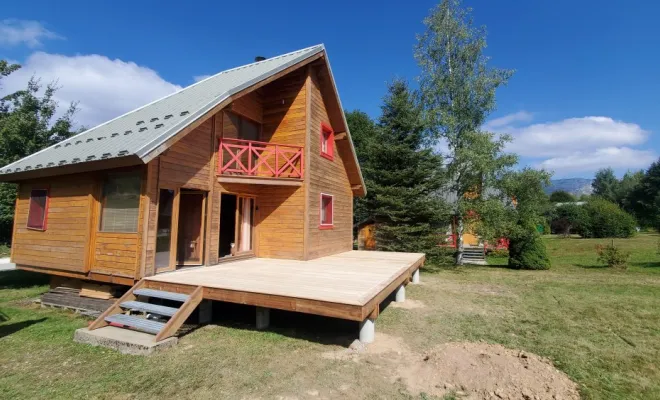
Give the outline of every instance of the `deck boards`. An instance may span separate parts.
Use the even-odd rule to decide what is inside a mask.
[[[350,251],[307,261],[258,258],[220,264],[209,267],[191,268],[153,276],[145,279],[152,281],[204,287],[280,296],[359,306],[364,306],[391,283],[403,275],[409,273],[411,268],[422,263],[425,254],[417,253],[401,253],[368,251]]]

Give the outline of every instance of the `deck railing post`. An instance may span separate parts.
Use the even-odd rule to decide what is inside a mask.
[[[217,169],[217,173],[219,176],[222,172],[223,162],[223,142],[220,138],[218,147],[219,157]]]
[[[275,162],[275,176],[277,179],[280,175],[279,160],[279,146],[277,145],[275,145],[275,153],[276,157]]]
[[[248,162],[247,171],[246,171],[248,175],[252,175],[252,143],[250,140],[248,143]]]

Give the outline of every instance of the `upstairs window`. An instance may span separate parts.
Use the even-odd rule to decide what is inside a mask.
[[[328,194],[323,194],[322,192],[320,202],[320,229],[329,229],[333,227],[333,196]]]
[[[28,215],[27,228],[37,230],[45,231],[47,223],[48,201],[48,189],[33,189],[30,194],[30,198]]]
[[[133,233],[137,232],[138,224],[141,182],[141,178],[139,174],[132,174],[128,175],[112,175],[108,177],[104,183],[103,189],[100,232],[112,232]]]
[[[328,124],[322,123],[321,126],[321,133],[320,137],[321,145],[321,156],[333,161],[334,156],[334,133],[332,129]]]

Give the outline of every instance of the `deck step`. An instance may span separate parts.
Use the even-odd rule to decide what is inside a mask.
[[[189,295],[185,294],[164,291],[153,289],[148,289],[138,289],[133,292],[136,296],[144,296],[153,298],[157,298],[181,302],[185,302],[189,297]]]
[[[127,301],[121,303],[120,306],[125,309],[155,314],[162,316],[171,317],[180,309],[176,308],[153,304],[137,301]]]
[[[118,324],[126,326],[135,329],[139,331],[156,335],[160,332],[165,325],[165,323],[149,320],[142,318],[121,314],[113,314],[105,318],[105,321],[111,324]]]

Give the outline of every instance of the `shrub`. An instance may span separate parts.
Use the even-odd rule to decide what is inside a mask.
[[[624,211],[616,204],[600,198],[596,198],[591,200],[584,205],[585,221],[578,227],[577,231],[582,237],[591,238],[625,238],[632,237],[636,231],[636,221],[632,216]]]
[[[506,249],[495,249],[488,251],[488,256],[494,257],[505,258],[509,257],[509,251]]]
[[[630,252],[625,252],[620,249],[613,243],[605,246],[601,245],[597,245],[596,249],[598,256],[598,261],[605,263],[608,267],[612,268],[623,269],[627,269],[627,261],[630,256]]]
[[[509,252],[509,258],[508,267],[515,269],[519,269],[542,270],[549,269],[551,265],[545,246],[540,236],[535,231],[528,234],[510,239]]]
[[[565,236],[569,236],[571,232],[578,232],[587,222],[588,218],[584,207],[576,204],[567,204],[556,207],[553,213],[552,220],[552,230],[556,233]]]

